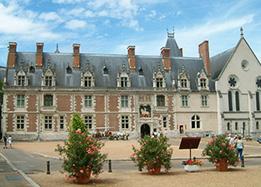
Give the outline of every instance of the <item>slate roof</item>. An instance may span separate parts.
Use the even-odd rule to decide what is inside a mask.
[[[181,51],[180,50],[174,37],[168,37],[165,47],[170,48],[170,56],[173,57],[182,57]]]
[[[27,74],[30,80],[30,86],[35,87],[41,87],[42,72],[47,68],[48,64],[51,65],[56,75],[56,86],[63,88],[79,88],[80,86],[81,74],[88,66],[94,74],[95,80],[95,88],[99,88],[104,89],[117,87],[117,75],[120,71],[123,64],[128,68],[128,55],[107,55],[101,54],[81,53],[80,56],[81,69],[72,69],[72,73],[68,74],[66,71],[67,66],[72,67],[73,57],[73,53],[47,53],[43,52],[43,68],[35,68],[35,72],[33,73],[28,72]],[[179,54],[175,54],[175,52],[178,48],[174,38],[168,38],[166,46],[171,48],[171,51],[174,51],[171,56],[171,63],[172,67],[170,72],[163,71],[164,73],[167,88],[177,88],[177,77],[183,68],[190,78],[190,83],[192,91],[197,91],[197,78],[198,72],[200,72],[204,69],[203,60],[197,57],[193,58],[184,57],[180,57]],[[136,55],[136,71],[133,72],[128,70],[131,81],[131,87],[137,89],[153,89],[153,73],[159,69],[163,70],[162,62],[162,58],[160,55],[156,56],[148,55]],[[36,53],[31,53],[17,52],[17,56],[16,67],[8,69],[7,82],[9,86],[13,86],[15,73],[22,68],[27,72],[30,66],[35,66],[35,61]],[[210,80],[209,85],[211,91],[215,91],[214,82]],[[103,75],[103,68],[106,66],[108,70],[108,75]],[[143,69],[143,75],[139,75],[139,70]],[[176,85],[173,85],[173,80],[175,80]]]
[[[211,58],[211,75],[213,80],[217,79],[219,75],[222,71],[225,65],[230,58],[231,56],[234,52],[236,48],[236,47],[229,49],[212,57]]]

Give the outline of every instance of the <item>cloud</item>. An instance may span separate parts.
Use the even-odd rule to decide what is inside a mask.
[[[73,30],[82,29],[86,27],[87,25],[87,23],[86,22],[82,20],[78,20],[74,19],[75,20],[71,20],[67,22],[66,21],[65,27],[68,29]]]
[[[52,0],[53,3],[60,4],[74,4],[84,2],[87,0]]]
[[[55,12],[44,12],[43,14],[42,12],[39,16],[39,18],[45,21],[51,21],[62,22],[62,20],[60,16]]]

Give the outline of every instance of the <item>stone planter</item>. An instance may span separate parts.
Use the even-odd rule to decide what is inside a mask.
[[[200,170],[201,166],[197,165],[185,165],[184,167],[185,171],[190,172],[195,172]]]

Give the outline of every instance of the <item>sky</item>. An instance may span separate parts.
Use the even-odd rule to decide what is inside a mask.
[[[81,53],[123,54],[127,54],[127,47],[130,45],[136,45],[136,55],[159,55],[161,47],[165,46],[167,35],[167,30],[170,32],[175,32],[175,38],[180,48],[183,48],[183,55],[189,57],[198,57],[198,44],[205,40],[209,40],[210,56],[213,56],[219,53],[235,46],[240,38],[240,27],[244,28],[244,36],[257,56],[261,61],[261,0],[202,0],[198,1],[192,0],[0,0],[0,66],[6,66],[7,55],[9,42],[17,42],[17,51],[30,52],[36,52],[36,42],[44,42],[44,52],[55,52],[57,42],[61,53],[72,53],[72,43],[77,43],[81,44]]]

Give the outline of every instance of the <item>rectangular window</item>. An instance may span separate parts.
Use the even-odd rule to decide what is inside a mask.
[[[240,103],[239,92],[237,91],[235,92],[236,106],[236,111],[240,111]]]
[[[17,108],[24,108],[25,106],[25,96],[23,95],[17,95],[17,103],[16,101],[17,105],[16,104]]]
[[[88,76],[84,77],[84,86],[87,87],[91,87],[91,85],[92,77]]]
[[[45,130],[52,130],[52,116],[45,116],[45,119],[44,124]]]
[[[259,92],[256,92],[256,110],[259,111],[260,111],[260,96]]]
[[[183,107],[187,107],[188,105],[188,96],[186,95],[182,95],[181,98],[182,105]]]
[[[52,86],[52,76],[45,76],[45,86]]]
[[[92,96],[91,95],[87,95],[86,97],[85,95],[84,102],[85,108],[91,108],[92,106]]]
[[[165,96],[163,95],[158,95],[156,96],[157,100],[157,106],[161,107],[165,106]]]
[[[238,130],[238,122],[235,122],[235,130]]]
[[[64,116],[60,116],[60,121],[59,119],[60,123],[60,130],[64,130]]]
[[[156,87],[158,88],[162,88],[163,86],[163,78],[156,78]]]
[[[260,122],[256,121],[256,130],[259,130],[259,123]]]
[[[166,128],[167,126],[167,117],[165,116],[163,116],[163,127]]]
[[[47,94],[48,95],[44,95],[44,106],[53,106],[53,95]]]
[[[128,96],[121,96],[121,107],[123,108],[127,108],[128,106]]]
[[[92,116],[85,116],[84,120],[85,124],[88,129],[92,129],[92,122],[93,124],[92,120]]]
[[[121,125],[122,129],[128,129],[129,127],[129,117],[127,116],[122,116],[121,119]]]
[[[180,82],[181,88],[187,88],[187,80],[185,79],[181,79]]]
[[[202,78],[204,79],[200,79],[200,87],[202,88],[206,88],[206,79]]]
[[[127,77],[121,77],[121,87],[127,87]]]
[[[24,86],[25,84],[25,76],[24,75],[20,75],[19,77],[18,75],[18,80],[17,85],[20,86]]]
[[[227,130],[230,131],[231,130],[230,127],[230,123],[228,121],[227,126]]]
[[[208,106],[208,97],[205,95],[201,95],[201,106],[204,107]]]
[[[17,116],[16,119],[16,124],[17,130],[24,130],[25,122],[25,117],[21,115],[22,116]]]
[[[228,93],[228,101],[229,107],[229,111],[233,111],[233,107],[232,98],[232,93],[230,90]]]

